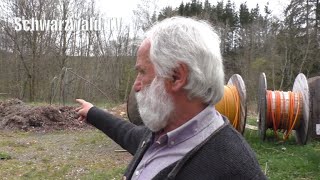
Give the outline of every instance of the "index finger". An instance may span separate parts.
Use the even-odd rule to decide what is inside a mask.
[[[86,101],[82,99],[76,99],[76,102],[80,103],[81,105],[85,103]]]
[[[82,109],[82,106],[78,107],[74,110],[77,112],[81,109]]]

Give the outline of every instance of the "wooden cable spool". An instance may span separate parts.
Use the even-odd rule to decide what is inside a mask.
[[[225,92],[223,97],[215,106],[217,111],[228,118],[230,122],[236,130],[242,134],[244,133],[246,121],[247,113],[247,105],[246,88],[243,80],[241,76],[237,74],[233,74],[235,75],[232,75],[228,82],[226,86],[224,86]],[[227,93],[231,91],[233,95],[230,95],[230,93]]]
[[[272,91],[267,91],[267,84],[266,77],[264,73],[262,73],[259,78],[258,101],[259,123],[258,121],[260,139],[265,140],[266,136],[266,130],[272,128],[276,136],[278,131],[282,130],[285,134],[283,139],[286,140],[293,129],[294,129],[297,143],[302,144],[306,144],[308,136],[309,126],[309,106],[309,90],[307,80],[304,74],[300,73],[296,78],[293,87],[292,92]]]
[[[310,111],[310,116],[311,126],[310,130],[311,132],[309,133],[311,138],[316,140],[320,140],[320,76],[316,76],[311,78],[310,79],[309,77],[308,82],[310,93],[310,106],[311,104]]]
[[[220,113],[228,117],[230,121],[231,124],[236,125],[235,128],[239,132],[243,134],[245,129],[246,120],[247,114],[246,94],[246,90],[244,82],[240,75],[236,74],[234,74],[229,80],[227,86],[225,86],[225,88],[228,86],[232,88],[234,92],[233,92],[238,98],[237,102],[228,102],[233,100],[233,98],[226,98],[230,100],[226,102],[221,102],[224,100],[223,99],[219,102],[217,103],[216,108]],[[128,117],[130,122],[137,125],[143,125],[143,123],[138,110],[137,101],[135,96],[135,92],[132,87],[127,103],[127,111]],[[224,105],[230,106],[228,105],[230,104],[234,104],[233,108],[234,107],[238,107],[238,110],[232,109],[229,108],[229,111],[236,112],[238,112],[237,116],[233,113],[227,113],[227,108],[222,108],[227,106]],[[219,103],[221,107],[219,109]]]

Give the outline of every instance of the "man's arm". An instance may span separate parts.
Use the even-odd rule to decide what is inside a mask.
[[[79,120],[85,120],[106,134],[123,148],[127,150],[130,154],[135,154],[140,142],[145,134],[149,131],[146,127],[137,126],[129,122],[116,117],[98,108],[93,106],[92,104],[81,99],[77,99],[77,101],[81,106],[78,108],[76,110],[79,116]]]
[[[139,145],[145,133],[148,131],[146,127],[141,126],[137,126],[129,122],[116,117],[96,107],[92,107],[89,111],[87,117],[87,122],[91,124],[103,132],[107,135],[123,148],[127,150],[129,153],[134,154],[138,148]]]

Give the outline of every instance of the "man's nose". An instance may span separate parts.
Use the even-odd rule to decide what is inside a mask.
[[[140,81],[136,79],[133,86],[134,86],[134,90],[135,92],[139,92],[141,90],[142,86],[142,85],[141,81]]]

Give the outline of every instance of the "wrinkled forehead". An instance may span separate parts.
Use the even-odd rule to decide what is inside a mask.
[[[136,66],[142,64],[147,64],[151,63],[150,58],[150,49],[151,45],[149,40],[147,39],[145,39],[141,44],[139,48],[137,53],[137,57]]]

